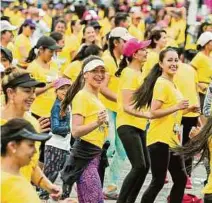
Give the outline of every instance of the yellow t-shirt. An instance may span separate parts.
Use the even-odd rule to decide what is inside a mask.
[[[119,78],[115,76],[116,70],[117,72],[117,67],[115,62],[113,58],[110,54],[106,55],[106,53],[102,58],[105,64],[105,68],[110,78],[109,82],[108,87],[111,91],[117,95],[117,88],[119,84]],[[117,111],[117,103],[113,101],[109,100],[105,97],[102,95],[100,95],[100,99],[106,107],[108,109],[115,112]],[[116,62],[119,64],[119,61]]]
[[[207,185],[206,185],[202,191],[204,194],[212,194],[212,171],[210,171],[210,175],[209,176]],[[209,151],[210,155],[209,154],[210,158],[210,169],[212,169],[212,139],[210,138],[208,143],[209,147]]]
[[[36,142],[35,147],[36,147],[36,151],[37,151],[33,156],[29,164],[25,166],[20,169],[20,173],[30,182],[31,180],[32,172],[33,172],[35,167],[38,165],[39,155],[40,142]],[[25,119],[31,123],[38,133],[39,131],[40,133],[40,126],[38,122],[34,117],[29,114],[31,113],[26,112],[24,115],[24,119]],[[7,121],[7,120],[1,118],[0,121],[0,125],[4,125]]]
[[[22,47],[24,47],[29,54],[30,49],[31,51],[32,46],[30,40],[31,39],[22,34],[21,34],[19,35],[15,38],[13,53],[14,59],[18,60],[18,62],[20,65],[24,63],[25,64],[26,64],[25,61],[26,58],[23,58],[23,57],[20,52],[19,49]]]
[[[182,94],[184,98],[189,100],[189,105],[198,105],[199,103],[199,99],[197,89],[198,80],[196,71],[189,65],[184,63],[180,63],[176,74],[174,78],[174,82]],[[186,117],[196,117],[200,114],[191,112],[182,116]]]
[[[63,74],[69,78],[70,78],[72,82],[74,82],[78,76],[81,70],[82,66],[82,62],[80,61],[75,61],[71,63],[65,70]]]
[[[45,92],[37,96],[34,101],[31,107],[31,112],[41,117],[50,117],[50,115],[51,109],[56,98],[54,88],[50,88]],[[45,69],[43,68],[34,60],[28,67],[27,69],[33,76],[36,80],[47,83],[48,79],[49,78],[53,78],[51,79],[56,80],[58,77],[58,68],[56,63],[54,63],[50,62],[50,69]]]
[[[1,170],[1,203],[39,203],[41,202],[35,190],[30,183],[31,182],[26,181],[26,179],[20,175],[15,175],[5,172]]]
[[[133,126],[140,129],[144,130],[146,129],[147,121],[146,119],[133,116],[127,113],[123,110],[123,96],[122,91],[125,90],[130,90],[134,91],[142,85],[143,79],[141,72],[139,72],[130,68],[126,67],[122,72],[120,79],[118,90],[118,98],[117,103],[118,109],[116,123],[117,128],[123,125],[128,125]]]
[[[143,32],[138,28],[136,27],[132,24],[131,24],[128,30],[130,34],[139,40],[144,40],[144,32]]]
[[[211,81],[212,77],[212,58],[211,58],[207,56],[201,52],[199,52],[193,59],[191,62],[191,65],[196,69],[199,83],[206,83],[208,86]],[[205,92],[204,93],[205,95]]]
[[[99,112],[105,109],[104,105],[101,102],[96,96],[89,92],[85,89],[83,89],[77,93],[72,102],[72,115],[77,114],[81,114],[84,118],[84,125],[97,121],[97,117]],[[103,145],[106,137],[108,133],[107,126],[103,125],[103,129],[100,128],[102,127],[97,128],[88,134],[84,136],[81,137],[81,139],[93,144],[101,148],[102,148]]]
[[[150,121],[150,126],[148,130],[147,137],[147,144],[148,146],[157,142],[167,143],[170,147],[174,147],[179,144],[179,140],[178,135],[175,134],[173,130],[174,130],[174,126],[175,124],[180,125],[181,123],[182,115],[183,111],[178,111],[176,112],[160,118],[154,119]],[[176,88],[174,84],[168,80],[161,77],[159,77],[156,82],[153,92],[153,100],[158,100],[163,102],[161,109],[166,109],[177,104],[178,103],[183,99],[182,94]]]
[[[153,51],[151,49],[149,50],[148,51],[147,59],[143,66],[142,71],[143,69],[142,74],[144,78],[149,74],[151,70],[154,66],[157,62],[158,64],[159,58],[159,54],[157,52]]]

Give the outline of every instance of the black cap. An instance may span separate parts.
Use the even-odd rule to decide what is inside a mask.
[[[1,46],[0,49],[2,50],[0,51],[4,53],[6,58],[10,61],[10,63],[13,61],[13,57],[12,52],[8,49]]]
[[[36,48],[38,48],[42,47],[47,48],[51,50],[55,50],[63,48],[62,47],[57,45],[56,41],[52,38],[47,36],[43,36],[41,37],[40,37],[36,45]]]
[[[43,141],[47,140],[51,138],[51,135],[47,134],[41,134],[37,133],[35,129],[32,125],[32,124],[25,120],[20,118],[16,118],[8,121],[8,122],[1,126],[1,140],[2,144],[7,142],[15,140],[20,138],[37,141]],[[20,129],[19,127],[20,125]]]
[[[7,88],[22,87],[44,87],[47,85],[43,82],[40,82],[36,80],[32,77],[31,76],[29,73],[27,73],[20,75],[21,76],[15,78],[8,83],[7,85],[3,86],[3,89],[5,93],[6,91]]]

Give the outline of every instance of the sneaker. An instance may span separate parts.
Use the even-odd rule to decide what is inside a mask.
[[[118,198],[119,194],[116,192],[114,192],[106,193],[104,191],[103,195],[105,200],[118,200]]]
[[[105,192],[106,193],[116,192],[117,190],[117,186],[113,184],[109,185],[108,185]]]
[[[187,179],[186,185],[186,189],[192,189],[192,184],[191,177],[188,176]]]

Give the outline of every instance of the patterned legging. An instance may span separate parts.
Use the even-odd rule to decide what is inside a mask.
[[[81,176],[77,182],[77,187],[78,199],[79,203],[102,203],[104,202],[103,198],[103,194],[102,190],[101,181],[98,173],[98,169],[100,158],[101,157],[97,157],[95,158],[89,162],[88,166],[86,167]]]
[[[51,146],[46,145],[45,147],[44,156],[44,173],[49,180],[53,181],[52,179],[55,172],[59,172],[62,169],[66,159],[66,157],[69,153],[68,151],[64,150]],[[48,199],[49,197],[48,193],[46,191],[42,190],[40,194],[40,198],[43,199]],[[66,188],[65,191],[63,191],[62,199],[69,197],[70,192],[70,188]]]

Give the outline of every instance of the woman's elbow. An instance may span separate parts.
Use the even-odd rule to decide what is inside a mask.
[[[72,135],[74,138],[78,138],[80,135],[78,130],[74,128],[72,130]]]

